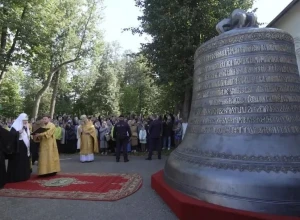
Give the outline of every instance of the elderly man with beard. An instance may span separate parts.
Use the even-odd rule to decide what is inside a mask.
[[[86,162],[90,162],[94,161],[94,153],[98,153],[99,151],[97,133],[96,134],[96,129],[91,120],[88,119],[86,115],[82,115],[80,118],[82,122],[81,128],[80,131],[80,160],[82,163]]]

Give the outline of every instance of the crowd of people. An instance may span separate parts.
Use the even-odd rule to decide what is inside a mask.
[[[103,155],[110,153],[114,153],[116,157],[116,162],[119,162],[121,153],[123,154],[124,162],[128,162],[128,152],[134,153],[139,152],[147,152],[148,155],[146,160],[152,160],[152,154],[155,149],[158,153],[158,159],[161,159],[161,150],[165,148],[169,150],[173,147],[177,147],[183,138],[187,125],[181,119],[177,118],[172,115],[160,116],[153,115],[147,118],[134,116],[125,117],[121,115],[118,117],[96,117],[83,115],[79,118],[65,115],[55,117],[51,120],[49,116],[43,116],[29,122],[27,114],[23,113],[15,120],[7,120],[0,124],[0,175],[6,177],[0,181],[0,188],[7,182],[15,182],[26,181],[30,176],[32,167],[37,161],[38,169],[38,175],[43,176],[54,175],[60,171],[59,153],[80,153],[80,161],[84,163],[94,161],[94,154],[99,153]],[[5,167],[5,159],[9,160],[7,170]],[[14,141],[9,141],[9,136]]]
[[[80,138],[81,128],[83,121],[78,118],[64,115],[55,117],[54,122],[57,128],[56,133],[57,145],[60,153],[74,153],[80,149]],[[149,151],[149,128],[152,121],[154,120],[152,116],[146,118],[135,116],[124,117],[124,121],[127,122],[130,127],[131,132],[131,136],[127,146],[127,151],[132,153]],[[99,151],[102,155],[106,155],[109,153],[115,153],[116,145],[116,141],[113,135],[113,131],[114,125],[118,122],[119,118],[114,116],[110,117],[97,117],[89,116],[88,118],[93,124],[95,128],[99,147]],[[177,119],[172,115],[158,117],[158,120],[162,122],[162,127],[160,137],[160,147],[170,150],[171,148],[179,145],[183,137],[183,135],[186,129],[187,123],[183,123],[182,119]]]
[[[82,120],[75,116],[75,117],[64,115],[54,117],[53,122],[56,127],[55,135],[57,142],[59,153],[75,153],[79,151],[80,147],[80,137]],[[128,116],[123,119],[129,124],[132,134],[127,146],[127,150],[129,153],[144,152],[148,151],[149,147],[149,130],[150,124],[153,120],[152,116],[148,117]],[[118,117],[113,116],[109,117],[97,117],[89,116],[88,118],[93,124],[96,130],[97,140],[98,138],[99,151],[102,155],[106,155],[110,153],[115,153],[116,145],[116,141],[112,132],[114,126],[118,120]],[[182,139],[186,129],[187,123],[183,123],[182,119],[170,115],[160,116],[157,118],[162,122],[162,126],[160,138],[160,147],[168,150],[179,145]],[[7,119],[0,121],[0,125],[5,128],[10,129],[10,128],[14,120]],[[32,126],[38,128],[42,122],[41,121],[41,117],[38,117],[37,120],[31,120]]]

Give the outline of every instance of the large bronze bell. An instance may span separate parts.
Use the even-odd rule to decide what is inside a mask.
[[[243,25],[226,30],[218,36],[203,44],[195,53],[195,66],[192,104],[187,131],[182,144],[172,152],[165,165],[164,177],[166,182],[172,187],[188,195],[213,204],[236,209],[273,214],[283,215],[300,216],[300,81],[296,59],[293,38],[287,33],[281,30],[275,29],[248,27],[239,20]]]

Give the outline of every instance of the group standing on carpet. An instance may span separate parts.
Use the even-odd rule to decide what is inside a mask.
[[[28,180],[32,171],[32,156],[30,148],[33,142],[39,142],[38,175],[41,177],[53,175],[60,171],[60,164],[56,141],[54,134],[55,132],[55,125],[50,122],[50,116],[44,116],[42,120],[43,124],[41,127],[45,128],[45,132],[33,135],[31,135],[32,127],[28,122],[28,116],[24,112],[14,121],[8,133],[4,128],[0,127],[0,189],[7,183],[20,182]],[[5,159],[8,159],[8,165],[6,171],[5,163]]]
[[[31,125],[28,121],[28,116],[23,112],[14,122],[8,131],[0,126],[0,189],[8,182],[19,182],[28,180],[32,171],[32,165],[38,160],[38,174],[40,177],[54,175],[60,171],[59,148],[62,138],[66,138],[71,148],[79,149],[80,153],[80,161],[84,163],[94,161],[94,154],[99,152],[104,149],[103,153],[107,154],[107,148],[108,140],[114,141],[115,147],[116,162],[120,161],[121,151],[124,158],[124,162],[128,162],[128,146],[132,145],[136,150],[139,143],[142,151],[145,151],[147,145],[148,155],[147,160],[151,160],[153,151],[156,149],[158,153],[158,159],[161,159],[161,140],[163,140],[163,145],[169,149],[171,144],[171,129],[170,116],[164,122],[158,117],[154,115],[150,117],[148,123],[140,123],[140,129],[135,123],[135,119],[129,121],[122,115],[113,121],[93,121],[85,115],[81,116],[78,125],[75,130],[69,120],[64,130],[60,127],[58,121],[51,122],[50,116],[44,116]],[[179,122],[174,130],[175,134],[174,138],[176,145],[180,142],[184,133],[182,124]],[[44,132],[32,135],[38,128],[44,128]],[[8,159],[8,166],[6,171],[5,163],[5,159]],[[109,130],[108,126],[109,122],[111,126]]]

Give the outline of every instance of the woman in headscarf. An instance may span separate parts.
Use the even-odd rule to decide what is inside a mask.
[[[28,180],[30,178],[31,170],[30,147],[30,133],[27,114],[23,113],[18,116],[18,117],[14,122],[11,127],[10,132],[14,137],[13,148],[13,153],[9,159],[8,162],[7,174],[7,178],[8,182],[19,182]]]

